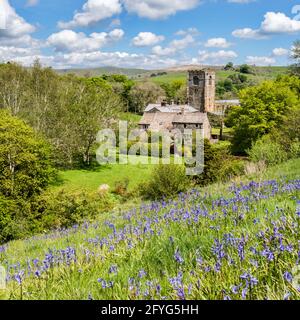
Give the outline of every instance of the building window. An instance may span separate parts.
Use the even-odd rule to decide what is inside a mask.
[[[209,85],[212,85],[212,76],[210,76],[209,81]]]
[[[198,86],[199,84],[199,80],[198,76],[194,76],[193,79],[193,85]]]
[[[184,128],[187,128],[187,126],[188,125],[184,124]]]

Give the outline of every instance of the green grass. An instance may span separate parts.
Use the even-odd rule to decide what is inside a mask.
[[[299,219],[296,215],[296,200],[300,197],[299,190],[294,187],[298,182],[286,184],[288,179],[300,179],[300,159],[296,159],[269,169],[263,173],[241,178],[239,182],[247,183],[253,179],[258,182],[275,178],[277,182],[267,182],[265,186],[253,187],[235,193],[228,189],[232,182],[225,184],[215,184],[199,190],[199,194],[192,193],[172,202],[163,202],[147,205],[123,214],[119,213],[107,213],[100,216],[95,223],[35,237],[22,241],[12,241],[0,253],[0,264],[5,266],[20,265],[23,270],[29,261],[33,272],[42,265],[46,253],[51,262],[48,269],[39,276],[21,274],[22,280],[21,284],[14,280],[10,281],[6,290],[1,294],[4,299],[87,299],[89,294],[95,299],[160,299],[164,296],[168,299],[179,299],[183,291],[186,299],[224,299],[227,295],[234,299],[242,299],[242,290],[246,288],[246,281],[241,278],[244,273],[248,273],[259,281],[246,290],[246,299],[281,299],[288,294],[291,299],[299,299],[299,293],[284,277],[285,272],[292,272],[296,262],[299,236]],[[221,259],[220,271],[215,270],[217,259],[212,250],[216,240],[221,242],[226,256]],[[267,248],[274,251],[275,259],[270,262],[265,256],[253,254],[253,248],[261,252]],[[283,246],[291,245],[291,250],[277,251],[281,233]],[[68,255],[59,251],[68,247],[76,251],[76,261],[72,252]],[[109,288],[102,288],[102,278],[107,282],[113,281],[113,286]],[[179,277],[177,286],[171,287],[170,278]],[[234,285],[241,285],[236,294],[231,291]],[[220,206],[212,201],[220,198],[224,204]],[[234,244],[228,243],[224,240],[229,234]],[[13,278],[17,271],[12,268],[9,273]],[[137,276],[142,269],[146,272],[143,277]],[[36,257],[40,260],[35,267],[33,261]],[[248,197],[249,201],[241,201],[241,196]],[[194,213],[198,210],[203,213],[199,216]],[[242,246],[243,255],[237,250]],[[159,283],[161,291],[156,290]]]
[[[250,74],[246,76],[255,83],[259,83],[265,80],[275,79],[278,75],[287,73],[287,67],[255,67],[254,69],[255,75]],[[169,83],[176,80],[182,81],[186,81],[187,75],[187,71],[183,71],[179,72],[169,72],[165,75],[155,77],[151,77],[150,80],[158,84],[165,83]],[[229,76],[235,73],[234,71],[229,71],[217,69],[216,72],[216,81],[223,81]]]
[[[96,192],[100,185],[107,184],[113,189],[117,181],[128,179],[129,181],[129,190],[133,190],[135,188],[141,183],[147,181],[151,173],[152,166],[140,164],[136,165],[132,164],[117,164],[111,165],[100,166],[92,170],[68,170],[59,172],[59,178],[60,184],[53,187],[54,188],[64,188],[64,189],[77,191],[78,190],[85,190],[91,192]]]
[[[129,112],[124,112],[119,115],[119,119],[123,121],[126,121],[136,124],[140,121],[142,116],[140,115]]]

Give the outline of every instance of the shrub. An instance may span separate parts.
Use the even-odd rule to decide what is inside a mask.
[[[123,197],[129,196],[128,195],[128,191],[129,179],[127,178],[123,179],[125,180],[116,181],[115,184],[114,193]]]
[[[36,220],[39,221],[39,228],[45,230],[53,229],[56,228],[69,227],[75,224],[79,224],[85,221],[94,219],[96,215],[112,208],[112,200],[108,197],[101,197],[97,194],[92,194],[84,192],[73,192],[62,190],[58,192],[46,192],[38,198],[34,205],[33,212],[40,213],[39,217],[36,213]]]
[[[35,227],[35,223],[33,220],[33,216],[31,213],[31,204],[27,201],[20,199],[9,199],[0,195],[0,244],[12,240],[29,236]]]
[[[213,145],[206,139],[204,142],[204,170],[202,174],[197,176],[194,178],[197,184],[203,186],[219,181],[224,181],[228,180],[233,177],[242,174],[244,170],[243,165],[243,161],[237,159],[229,153],[230,144],[221,142]]]
[[[251,161],[252,161],[256,163],[261,161],[265,162],[266,165],[269,166],[275,165],[281,163],[286,160],[288,156],[286,151],[285,151],[280,143],[273,141],[273,140],[269,135],[265,135],[260,139],[255,142],[252,146],[252,147],[248,152]]]
[[[140,193],[144,198],[149,199],[159,199],[164,197],[171,198],[175,197],[178,193],[186,191],[191,186],[191,182],[190,178],[186,175],[186,171],[184,166],[180,165],[171,164],[165,165],[161,164],[154,167],[150,181],[146,183],[139,185]]]
[[[42,139],[38,137],[30,127],[21,120],[16,117],[12,116],[5,110],[0,110],[0,184],[1,186],[0,193],[6,197],[14,199],[18,197],[23,199],[27,199],[38,194],[47,187],[54,175],[54,171],[51,166],[50,157],[50,149],[48,144]]]

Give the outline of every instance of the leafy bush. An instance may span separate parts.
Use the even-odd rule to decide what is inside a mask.
[[[197,184],[204,186],[217,181],[226,181],[230,179],[235,176],[243,174],[244,168],[243,161],[237,159],[231,155],[229,150],[230,146],[228,143],[219,143],[212,145],[208,140],[204,140],[204,170],[202,174],[194,178]]]
[[[253,144],[251,149],[248,152],[249,156],[252,161],[256,163],[262,161],[268,166],[275,165],[281,163],[286,160],[287,160],[288,156],[288,155],[281,145],[281,144],[273,140],[271,136],[267,135],[265,135],[260,139]]]
[[[112,208],[112,200],[108,197],[100,197],[96,194],[89,194],[85,192],[73,192],[62,190],[59,192],[47,192],[40,196],[34,204],[33,211],[36,212],[36,220],[39,221],[39,227],[40,231],[71,226],[75,224],[79,224],[85,221],[94,219],[96,215]]]
[[[29,224],[25,221],[29,214],[28,205],[25,201],[18,200],[8,199],[0,195],[0,244],[17,238],[21,238],[26,236],[30,234],[29,229]]]
[[[48,144],[44,140],[37,136],[31,128],[21,120],[16,117],[12,116],[5,110],[0,110],[0,184],[1,186],[0,193],[6,197],[13,198],[19,197],[23,199],[28,199],[33,196],[40,193],[50,182],[53,177],[55,172],[51,166],[50,155],[50,149]]]
[[[159,199],[164,197],[171,198],[175,197],[178,193],[186,191],[191,186],[191,182],[190,178],[186,174],[185,166],[172,164],[165,165],[161,164],[156,166],[155,165],[150,181],[146,183],[139,185],[140,193],[144,198],[149,199]]]
[[[298,80],[294,77],[290,77],[290,79],[280,78],[275,81],[266,81],[257,86],[241,90],[239,94],[241,102],[241,106],[235,106],[231,108],[225,122],[226,126],[233,128],[232,151],[236,154],[245,154],[246,150],[251,148],[252,144],[264,135],[278,129],[282,123],[286,115],[293,109],[299,109],[300,100],[297,92],[300,89],[293,86],[298,86]]]
[[[116,181],[115,184],[114,193],[123,197],[129,196],[127,195],[129,194],[128,191],[129,179],[127,178],[124,179],[119,181]]]

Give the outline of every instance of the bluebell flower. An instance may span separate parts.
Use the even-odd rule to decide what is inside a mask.
[[[287,271],[285,271],[283,275],[285,280],[289,282],[292,282],[293,278],[292,274]]]
[[[178,248],[177,248],[175,252],[174,257],[175,261],[179,263],[180,264],[181,264],[185,261],[184,260],[181,255]]]

